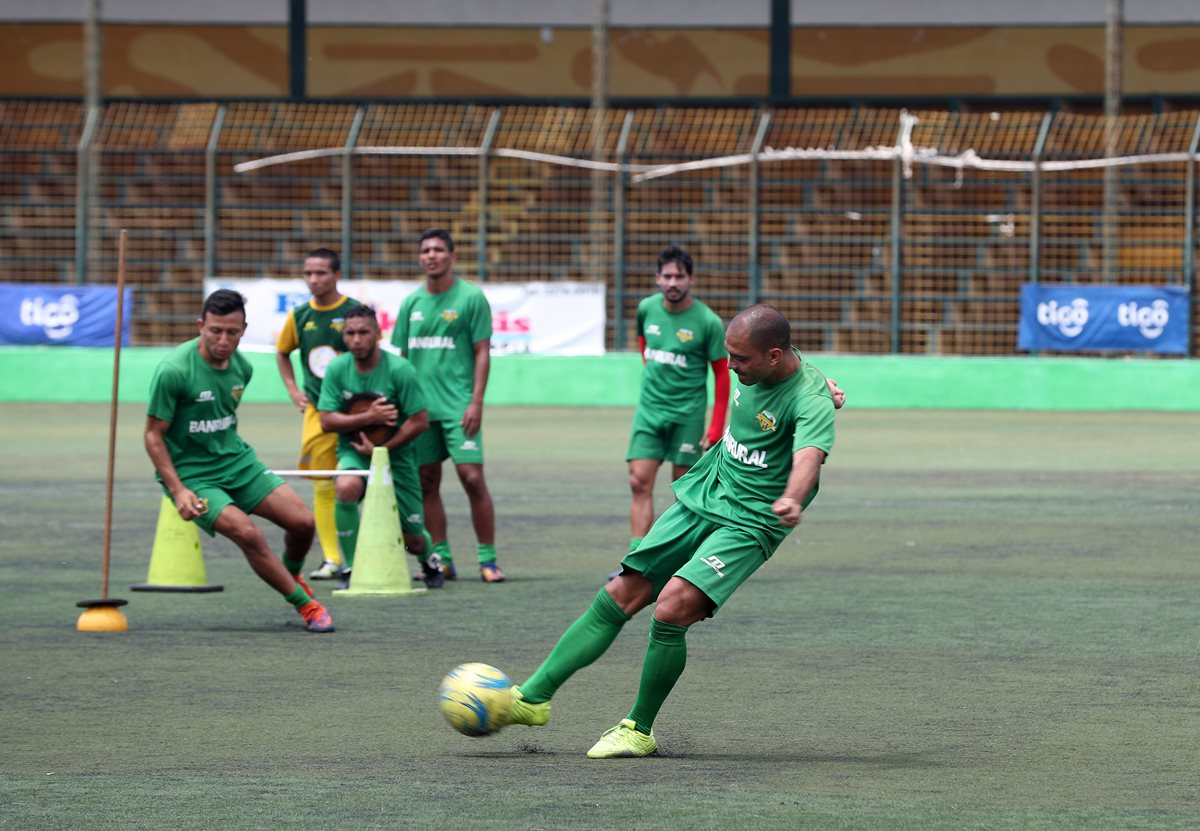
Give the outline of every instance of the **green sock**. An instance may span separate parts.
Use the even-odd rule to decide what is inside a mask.
[[[353,566],[357,537],[360,519],[358,503],[336,501],[335,506],[335,520],[337,528],[337,534],[345,567],[350,570]]]
[[[296,589],[285,596],[285,600],[298,609],[312,599],[301,586],[297,585]]]
[[[298,559],[290,558],[286,553],[280,556],[283,563],[290,574],[294,577],[300,574],[303,568],[304,560],[303,555]]]
[[[559,687],[577,671],[593,663],[608,649],[629,618],[605,590],[601,588],[588,610],[567,629],[549,655],[528,680],[519,685],[523,698],[530,703],[539,703],[550,700]]]
[[[432,544],[432,552],[438,555],[443,563],[449,564],[453,562],[452,554],[447,540]]]
[[[649,734],[655,718],[685,668],[687,655],[686,640],[687,627],[662,622],[653,617],[650,624],[649,641],[644,663],[637,698],[628,718],[634,721],[638,731]]]
[[[495,544],[484,544],[480,543],[478,546],[478,561],[480,565],[487,563],[494,562],[497,558]]]
[[[636,551],[642,541],[643,537],[631,537],[630,540],[629,553]]]

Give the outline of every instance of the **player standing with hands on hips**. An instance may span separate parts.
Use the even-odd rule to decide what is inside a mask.
[[[316,407],[327,365],[338,355],[347,351],[341,332],[347,310],[362,305],[356,300],[343,295],[339,292],[340,259],[337,253],[327,248],[317,248],[308,253],[303,265],[303,278],[312,296],[309,301],[291,310],[277,340],[277,366],[291,400],[303,413],[302,441],[299,468],[303,470],[333,470],[337,464],[337,435],[323,431]],[[337,578],[342,566],[335,515],[334,481],[324,477],[313,479],[313,512],[324,561],[308,576],[315,580]],[[298,348],[304,388],[298,387],[290,355]]]
[[[184,520],[193,521],[210,535],[220,533],[238,545],[255,573],[297,609],[310,632],[334,632],[334,624],[325,608],[315,599],[300,575],[315,532],[314,518],[294,490],[258,460],[253,449],[238,435],[236,410],[253,373],[251,363],[236,350],[246,329],[245,300],[239,293],[224,289],[213,292],[203,302],[197,337],[179,346],[158,365],[152,380],[143,442],[161,483]],[[249,515],[259,515],[285,530],[282,561],[271,552],[265,537]]]
[[[656,602],[637,697],[628,716],[603,734],[587,754],[589,758],[644,757],[658,749],[651,725],[684,670],[687,658],[686,635],[690,626],[716,614],[736,589],[773,555],[819,490],[819,471],[834,443],[834,415],[845,396],[791,347],[789,323],[776,308],[756,304],[738,314],[727,327],[725,341],[731,371],[736,375],[728,426],[721,443],[710,450],[673,486],[678,501],[657,520],[638,548],[622,560],[623,571],[598,592],[589,609],[567,629],[547,658],[527,681],[512,689],[509,723],[541,726],[549,721],[551,697],[574,673],[598,659],[613,642],[625,623],[646,606]]]
[[[457,572],[447,538],[447,520],[440,492],[443,461],[449,456],[467,496],[478,545],[478,561],[483,582],[503,582],[506,577],[496,563],[494,505],[484,477],[482,417],[484,396],[490,369],[491,308],[481,289],[453,274],[456,258],[454,240],[444,229],[430,229],[420,236],[419,261],[426,278],[423,285],[402,301],[391,342],[413,363],[428,405],[430,428],[418,438],[416,447],[423,498],[425,523],[433,541],[433,552],[447,580],[456,580]]]

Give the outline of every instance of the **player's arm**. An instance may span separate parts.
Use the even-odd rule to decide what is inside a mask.
[[[490,370],[490,337],[474,342],[473,347],[475,360],[474,371],[474,387],[471,401],[466,408],[461,422],[465,435],[469,437],[474,436],[480,428],[482,421],[483,401]]]
[[[322,431],[333,433],[344,433],[357,431],[369,426],[378,424],[395,425],[399,414],[395,405],[382,396],[372,401],[369,408],[359,413],[352,414],[334,410],[319,410],[318,414]]]
[[[144,433],[144,446],[164,485],[170,493],[177,510],[184,520],[192,520],[203,514],[203,508],[196,494],[184,485],[177,472],[165,441],[165,434],[171,423],[148,415]]]
[[[409,415],[401,425],[395,434],[382,446],[390,451],[411,441],[429,428],[428,410],[422,409],[416,413]]]
[[[799,449],[793,453],[792,468],[783,495],[772,504],[772,511],[779,519],[780,523],[786,527],[793,527],[800,524],[803,500],[811,493],[818,483],[820,469],[827,454],[819,448],[810,446]]]
[[[730,373],[728,367],[728,357],[723,357],[711,362],[711,367],[714,374],[714,402],[709,429],[701,441],[701,450],[706,450],[720,441],[724,432],[725,422],[728,406],[730,386]]]
[[[277,364],[278,370],[293,404],[303,411],[310,403],[304,391],[297,386],[294,369],[290,356],[293,351],[299,347],[299,343],[295,323],[294,312],[289,312],[284,325],[277,340],[276,349]]]
[[[839,409],[844,405],[846,398],[846,394],[844,390],[839,387],[837,381],[831,378],[826,378],[826,383],[834,402],[835,409]]]

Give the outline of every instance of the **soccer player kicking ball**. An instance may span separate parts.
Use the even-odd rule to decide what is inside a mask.
[[[158,479],[184,520],[193,521],[211,535],[219,533],[233,541],[242,551],[253,570],[298,610],[310,632],[334,632],[334,625],[326,609],[315,599],[300,575],[315,532],[313,515],[290,487],[257,459],[254,450],[238,435],[236,411],[253,371],[250,362],[236,350],[246,329],[245,300],[238,292],[218,289],[205,299],[198,322],[199,336],[179,346],[159,364],[152,379],[144,442]],[[264,535],[249,516],[253,512],[285,530],[282,561],[271,552]]]
[[[791,345],[789,323],[777,309],[757,304],[738,314],[725,331],[730,370],[737,376],[728,425],[722,442],[712,448],[673,486],[678,501],[657,520],[639,547],[622,560],[622,572],[599,591],[590,608],[568,628],[547,658],[528,680],[513,689],[509,723],[543,726],[550,718],[550,698],[572,674],[600,658],[633,615],[656,601],[637,697],[628,716],[602,735],[587,754],[589,758],[644,757],[657,751],[652,723],[685,667],[687,627],[715,614],[736,589],[772,556],[818,491],[820,469],[834,442],[834,413],[845,397],[840,390],[832,391],[824,376],[801,358]]]
[[[435,563],[428,561],[431,545],[423,524],[422,497],[413,440],[429,428],[428,412],[413,366],[405,359],[380,349],[381,330],[373,309],[359,305],[346,311],[342,335],[348,351],[329,362],[317,406],[322,430],[339,434],[337,453],[338,470],[367,469],[375,445],[365,431],[372,426],[398,427],[390,437],[380,439],[379,446],[388,450],[394,491],[405,547],[421,562],[425,584],[430,588],[441,588],[445,578]],[[360,520],[359,504],[366,492],[363,477],[343,475],[335,478],[336,505],[335,510],[340,546],[347,562],[337,585],[342,589],[350,586]],[[362,394],[375,395],[367,410],[357,413],[342,412],[349,401]]]

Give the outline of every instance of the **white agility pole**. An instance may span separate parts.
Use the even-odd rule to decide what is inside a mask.
[[[272,472],[279,476],[329,477],[342,476],[353,476],[366,477],[370,475],[370,470],[312,470],[286,469],[284,470],[273,470]]]

